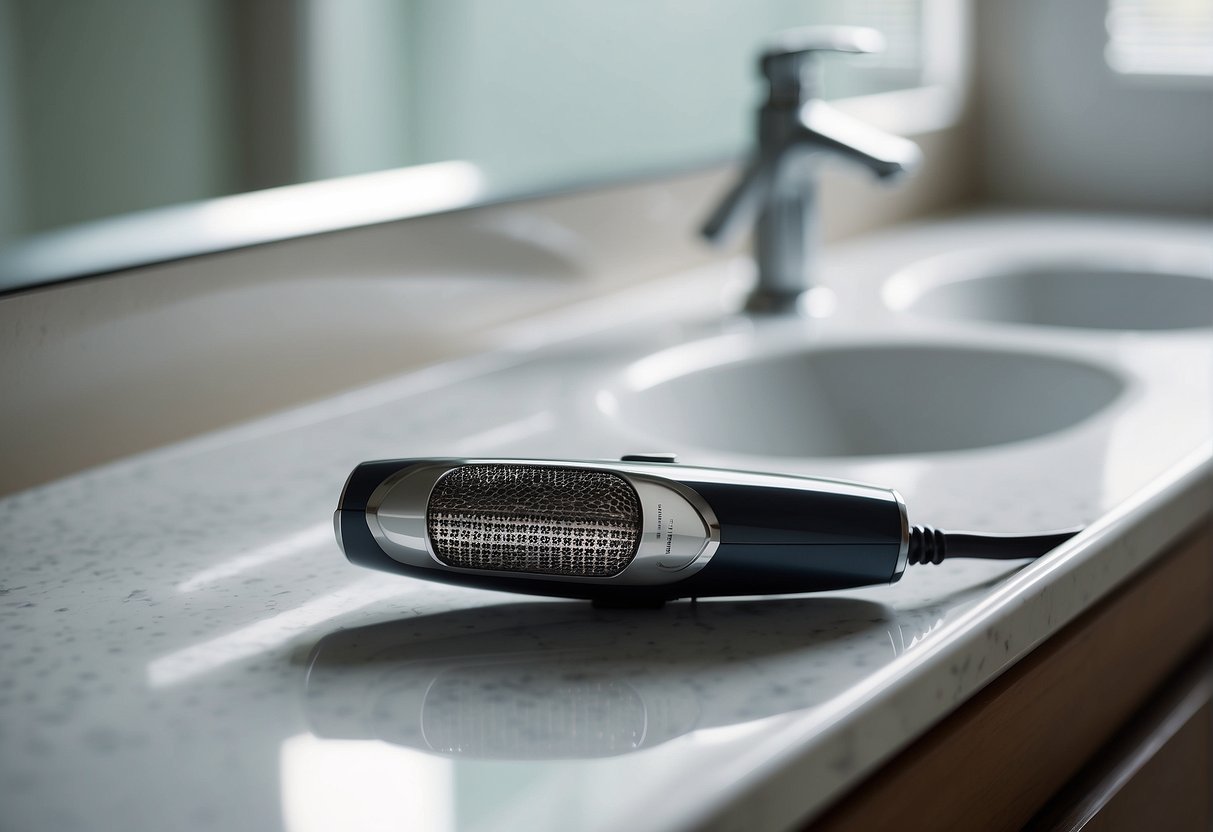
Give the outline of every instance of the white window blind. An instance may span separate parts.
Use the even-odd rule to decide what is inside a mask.
[[[1193,75],[1213,75],[1213,0],[1109,0],[1107,23],[1109,38],[1106,54],[1108,64],[1116,71],[1132,74]]]

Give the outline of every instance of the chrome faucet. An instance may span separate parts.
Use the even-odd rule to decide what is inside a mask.
[[[758,147],[739,182],[731,189],[702,228],[704,236],[720,243],[744,223],[755,221],[754,250],[758,268],[758,280],[745,306],[750,312],[789,312],[801,309],[801,299],[811,287],[814,251],[817,245],[815,213],[816,171],[821,157],[834,154],[866,166],[883,180],[911,170],[920,162],[921,154],[915,143],[877,129],[849,117],[817,97],[816,53],[823,51],[866,53],[882,50],[885,41],[878,31],[861,27],[823,26],[789,30],[779,35],[761,57],[760,68],[769,83],[769,95],[758,115]]]

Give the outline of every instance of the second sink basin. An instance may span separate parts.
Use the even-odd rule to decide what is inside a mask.
[[[1027,352],[928,345],[885,345],[786,349],[745,356],[745,346],[726,338],[660,353],[632,366],[626,387],[613,394],[614,409],[619,419],[664,448],[692,447],[749,455],[819,457],[882,455],[937,452],[979,448],[1038,437],[1069,427],[1108,407],[1125,388],[1122,379],[1104,370],[1075,360]]]
[[[1102,262],[1095,258],[1067,257],[1032,262],[988,263],[978,258],[947,259],[922,265],[892,280],[887,296],[894,307],[933,317],[1080,329],[1138,331],[1187,330],[1213,327],[1213,266],[1206,253],[1195,252],[1175,263],[1133,262],[1150,259],[1128,257]]]

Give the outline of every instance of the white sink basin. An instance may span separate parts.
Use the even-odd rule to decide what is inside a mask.
[[[977,258],[959,258],[924,264],[894,278],[885,294],[892,307],[936,318],[966,319],[1050,327],[1139,331],[1213,328],[1213,266],[1207,253],[1196,252],[1179,262],[1152,264],[1130,257],[1104,261],[1075,257],[999,264],[987,263]]]
[[[720,339],[655,355],[631,367],[623,389],[611,392],[611,409],[629,429],[643,434],[657,446],[676,449],[687,447],[761,456],[824,457],[925,453],[980,448],[1042,436],[1068,428],[1109,406],[1125,388],[1121,378],[1097,367],[1061,357],[1026,352],[916,344],[818,348],[798,347],[735,358],[743,344],[730,339]]]

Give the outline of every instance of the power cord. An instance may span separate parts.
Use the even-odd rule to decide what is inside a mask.
[[[1031,536],[950,532],[923,526],[913,526],[910,535],[908,561],[909,565],[924,564],[939,564],[948,558],[969,558],[1011,560],[1040,557],[1081,531],[1083,527]]]

